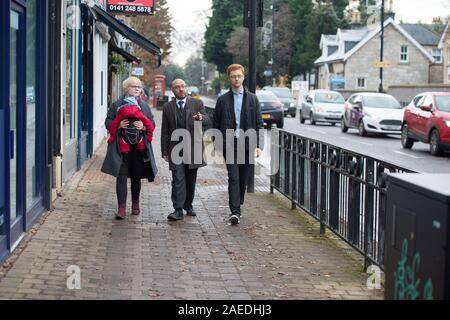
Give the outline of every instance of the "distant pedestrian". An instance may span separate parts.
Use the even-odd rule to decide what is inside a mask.
[[[151,130],[145,127],[143,122],[137,118],[133,119],[126,118],[120,121],[118,131],[114,142],[108,145],[107,153],[101,171],[116,177],[116,191],[118,203],[118,211],[116,215],[116,219],[124,219],[126,215],[127,192],[127,179],[131,177],[132,215],[138,215],[141,213],[140,204],[141,179],[146,179],[150,182],[154,181],[157,171],[156,163],[151,143],[151,138],[147,136]],[[123,82],[123,86],[125,94],[121,99],[115,102],[109,107],[105,123],[106,128],[110,130],[114,121],[118,116],[118,109],[126,105],[130,105],[130,101],[136,101],[139,107],[141,112],[155,128],[155,122],[152,112],[148,104],[139,98],[142,92],[142,83],[138,78],[130,77]],[[130,128],[134,127],[142,133],[145,147],[143,151],[138,151],[138,144],[131,144],[129,148],[129,152],[121,152],[119,141],[122,137],[122,132]],[[122,151],[125,151],[122,144]]]
[[[228,67],[227,72],[231,85],[231,89],[226,93],[220,96],[216,103],[214,114],[214,128],[220,130],[223,136],[224,145],[223,154],[227,163],[228,181],[229,206],[231,213],[229,219],[230,223],[234,225],[240,223],[242,213],[240,208],[244,203],[250,164],[254,162],[249,160],[256,155],[259,158],[263,146],[263,142],[260,138],[260,131],[263,127],[263,121],[261,117],[260,106],[259,102],[255,94],[247,91],[243,86],[245,69],[242,65],[237,64],[233,64]],[[252,145],[246,133],[250,129],[254,129],[256,144]],[[239,161],[239,153],[246,152],[243,161]],[[231,143],[231,154],[227,153],[227,148]],[[230,129],[233,134],[230,138],[226,131]],[[238,145],[245,146],[244,150]]]
[[[205,108],[202,101],[198,99],[194,99],[188,96],[185,81],[181,79],[175,79],[172,84],[172,88],[175,98],[163,106],[163,113],[161,139],[161,153],[165,161],[169,162],[169,167],[172,173],[172,200],[174,211],[167,216],[168,220],[174,221],[183,219],[183,208],[188,216],[197,216],[193,206],[198,169],[206,165],[203,159],[203,130],[208,126],[209,118],[205,112]],[[191,142],[189,146],[188,150],[182,150],[183,154],[172,154],[174,150],[186,137]],[[172,135],[177,130],[188,135],[172,142]],[[176,163],[173,159],[178,155],[182,161]],[[200,150],[196,147],[195,143],[200,143]],[[194,132],[198,130],[201,132]]]

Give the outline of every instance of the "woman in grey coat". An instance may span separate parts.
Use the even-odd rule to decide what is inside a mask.
[[[145,151],[140,153],[137,149],[137,145],[131,145],[130,152],[122,154],[119,150],[119,140],[122,137],[120,131],[116,136],[116,140],[112,143],[108,144],[107,153],[101,171],[116,177],[116,191],[118,203],[118,211],[116,215],[116,219],[124,219],[126,215],[127,189],[127,178],[131,179],[132,208],[131,213],[134,215],[140,215],[140,202],[141,179],[148,179],[149,182],[153,182],[157,173],[157,169],[152,146],[147,139],[144,124],[138,120],[130,124],[130,120],[126,119],[120,123],[119,130],[127,128],[131,125],[142,132],[144,136],[145,146]],[[142,92],[142,83],[138,78],[130,77],[123,82],[123,86],[125,94],[123,98],[115,102],[110,106],[105,122],[106,129],[109,129],[110,125],[117,115],[117,109],[123,105],[128,104],[131,98],[136,100],[143,114],[155,125],[154,117],[150,108],[147,103],[139,99]]]

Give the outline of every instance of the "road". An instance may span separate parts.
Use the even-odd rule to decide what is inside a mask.
[[[333,126],[324,123],[313,126],[307,120],[304,124],[300,124],[297,113],[297,118],[286,117],[283,130],[330,144],[384,161],[421,173],[450,173],[450,152],[440,157],[434,157],[429,154],[429,145],[417,142],[410,151],[402,148],[399,135],[377,136],[359,137],[357,129],[351,129],[346,133],[342,133],[339,125]],[[268,138],[266,142],[265,152],[259,162],[265,166],[270,164]],[[201,97],[206,106],[215,106],[215,99]],[[268,132],[266,137],[270,138],[270,132]]]

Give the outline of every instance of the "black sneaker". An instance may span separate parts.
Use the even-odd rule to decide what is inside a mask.
[[[167,218],[169,221],[173,221],[182,220],[183,218],[183,211],[178,209],[171,213],[169,214]]]
[[[232,214],[229,218],[230,223],[233,225],[239,224],[240,222],[240,215],[238,214]]]
[[[192,209],[188,210],[186,210],[186,215],[189,216],[195,217],[196,216],[196,212]]]

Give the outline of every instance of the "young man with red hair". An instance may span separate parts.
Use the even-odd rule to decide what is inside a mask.
[[[215,108],[214,117],[214,128],[220,130],[223,136],[224,145],[223,152],[227,165],[228,178],[229,207],[231,212],[229,220],[232,225],[240,224],[241,215],[241,207],[244,203],[245,191],[246,193],[249,168],[250,164],[255,162],[249,160],[255,155],[259,157],[263,146],[263,142],[260,138],[260,132],[263,128],[263,121],[261,117],[260,105],[256,95],[246,90],[243,85],[245,70],[243,66],[239,64],[233,64],[228,67],[227,72],[231,85],[230,91],[218,98]],[[245,134],[251,130],[256,134],[255,140],[256,146],[250,142],[249,135]],[[231,137],[226,131],[234,133]],[[243,159],[240,154],[245,152]],[[245,145],[245,149],[240,147]]]

